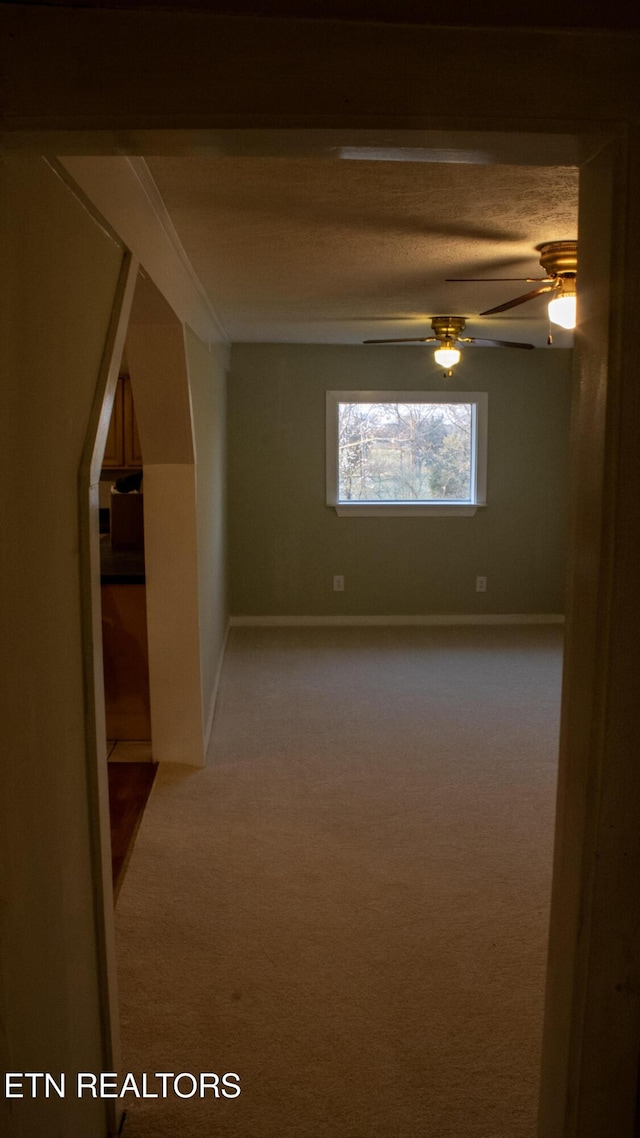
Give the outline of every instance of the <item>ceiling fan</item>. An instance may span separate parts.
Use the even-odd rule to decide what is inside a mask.
[[[551,241],[536,246],[536,251],[540,253],[540,264],[547,274],[544,278],[450,278],[449,282],[492,280],[523,280],[533,283],[539,280],[540,286],[525,294],[480,313],[481,316],[491,315],[508,310],[547,292],[555,293],[549,304],[549,320],[567,329],[576,327],[577,241]]]
[[[425,337],[405,337],[393,339],[364,340],[364,344],[417,343],[439,342],[440,346],[435,350],[434,357],[436,362],[445,368],[445,375],[450,377],[453,373],[452,368],[459,362],[461,353],[455,344],[459,343],[474,346],[503,347],[526,349],[533,349],[534,344],[460,336],[466,325],[466,318],[461,316],[435,316],[430,320],[434,335]]]

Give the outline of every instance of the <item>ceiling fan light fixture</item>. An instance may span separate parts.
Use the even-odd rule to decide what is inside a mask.
[[[549,319],[554,323],[566,329],[575,329],[577,320],[577,308],[575,286],[571,287],[563,287],[561,293],[550,301],[548,307],[548,311]]]
[[[461,354],[459,350],[452,345],[444,345],[434,352],[435,362],[447,370],[459,363]]]

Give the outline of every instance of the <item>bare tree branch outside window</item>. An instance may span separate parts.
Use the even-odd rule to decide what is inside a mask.
[[[469,501],[471,493],[471,451],[472,405],[464,403],[369,403],[339,403],[338,423],[339,501],[377,501],[400,502]]]

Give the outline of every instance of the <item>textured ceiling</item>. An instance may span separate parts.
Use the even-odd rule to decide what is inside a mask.
[[[430,335],[430,317],[439,313],[468,317],[467,334],[545,344],[549,330],[544,296],[495,317],[478,318],[478,312],[529,291],[535,285],[517,282],[462,284],[445,283],[447,277],[544,277],[534,247],[544,241],[577,238],[578,177],[576,168],[511,165],[286,157],[220,156],[146,159],[183,246],[230,340],[353,344],[374,337]],[[571,334],[553,331],[555,344],[571,343]]]

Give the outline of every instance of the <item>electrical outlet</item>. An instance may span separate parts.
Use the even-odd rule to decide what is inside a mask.
[[[333,591],[340,592],[344,591],[345,585],[345,580],[343,575],[333,575]]]
[[[487,592],[487,576],[476,576],[476,592]]]

